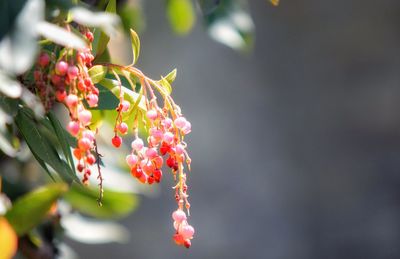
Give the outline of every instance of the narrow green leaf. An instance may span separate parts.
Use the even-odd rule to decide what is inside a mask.
[[[132,44],[133,60],[132,65],[133,65],[137,62],[140,52],[140,40],[137,34],[134,30],[130,29],[131,43]]]
[[[21,197],[15,201],[12,208],[7,212],[6,217],[18,235],[20,236],[25,234],[41,222],[44,217],[45,217],[56,200],[64,193],[69,189],[66,184],[59,183],[55,183],[40,188]]]
[[[192,28],[195,23],[196,17],[193,6],[191,0],[167,0],[167,16],[171,26],[174,31],[178,34],[184,35],[190,32]]]
[[[107,73],[107,67],[100,65],[96,65],[92,67],[88,70],[89,75],[91,78],[93,83],[96,84],[100,82],[104,78]]]
[[[61,146],[63,152],[68,162],[70,167],[73,169],[75,168],[70,146],[67,139],[68,139],[67,133],[61,125],[61,124],[53,112],[48,113],[48,117],[54,129],[54,131],[56,135]]]
[[[95,56],[96,57],[102,55],[105,50],[106,50],[110,37],[100,29],[96,29],[94,37],[93,48],[93,52]],[[116,13],[116,0],[109,0],[105,11],[111,13]]]
[[[164,79],[168,81],[169,84],[172,84],[176,78],[177,74],[177,70],[176,68],[169,73],[169,74],[164,77]]]
[[[53,146],[48,138],[41,132],[36,124],[32,118],[29,114],[25,109],[21,108],[18,113],[15,120],[16,124],[24,138],[31,151],[38,157],[53,168],[65,181],[69,182],[73,179],[79,182],[79,180],[75,174],[69,166],[65,166],[66,164],[61,159]]]
[[[166,78],[162,77],[162,79],[158,81],[161,86],[162,86],[164,90],[167,94],[168,95],[170,95],[172,91],[172,88],[169,82]]]
[[[146,105],[144,100],[141,95],[131,90],[126,87],[122,86],[122,90],[124,94],[124,99],[128,101],[132,104],[136,103],[139,100],[137,107],[144,111],[147,111]],[[112,79],[104,78],[99,84],[103,86],[113,93],[115,96],[119,98],[120,90],[120,86],[118,81]]]
[[[64,199],[69,202],[74,209],[76,209],[82,213],[95,217],[100,218],[120,218],[126,215],[137,207],[138,202],[137,197],[129,193],[125,193],[112,191],[107,189],[104,190],[104,196],[102,202],[102,206],[98,206],[97,200],[98,196],[98,192],[97,188],[83,187],[73,185],[69,192],[65,194]]]

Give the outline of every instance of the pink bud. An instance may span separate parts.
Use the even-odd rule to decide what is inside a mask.
[[[138,160],[137,156],[132,154],[131,154],[127,156],[126,159],[127,164],[131,167],[135,166],[137,164]]]
[[[121,122],[117,127],[120,133],[122,134],[126,134],[128,130],[128,126],[125,122]]]
[[[173,220],[179,223],[180,223],[185,220],[187,219],[186,215],[184,211],[180,209],[177,209],[177,210],[173,212],[172,216]]]
[[[98,103],[98,96],[94,94],[89,94],[86,98],[87,101],[90,107],[96,107]]]
[[[170,128],[172,124],[172,120],[169,118],[165,118],[162,122],[161,124],[167,129],[168,129]]]
[[[152,159],[156,157],[157,156],[157,152],[156,149],[152,148],[148,148],[145,153],[145,154],[147,158]]]
[[[85,130],[84,132],[83,130],[82,137],[83,137],[87,138],[92,141],[94,141],[95,137],[94,132],[90,130]]]
[[[190,133],[191,131],[191,123],[188,121],[187,121],[184,127],[181,129],[183,134],[185,134],[185,135]]]
[[[177,128],[181,129],[185,126],[187,121],[186,120],[184,117],[178,117],[178,118],[174,120],[174,123]]]
[[[70,121],[67,126],[67,129],[68,131],[71,135],[76,136],[79,132],[80,127],[78,122],[74,121]]]
[[[76,106],[78,102],[78,98],[77,96],[73,94],[69,94],[65,99],[66,105],[71,108],[72,107]]]
[[[161,140],[163,136],[163,132],[160,130],[154,127],[153,127],[148,131],[150,131],[150,135],[154,137],[155,139],[160,140]]]
[[[171,144],[173,142],[174,138],[174,134],[170,132],[165,132],[167,133],[164,133],[163,137],[163,141],[167,143],[167,144]]]
[[[149,119],[152,120],[156,120],[158,116],[157,111],[153,110],[148,110],[146,114]]]
[[[144,144],[142,139],[138,138],[136,139],[133,141],[132,141],[131,145],[132,149],[137,150],[135,151],[139,151],[143,148]]]
[[[58,63],[57,61],[55,68],[56,74],[60,75],[62,76],[66,74],[68,69],[68,64],[64,61],[59,61]]]
[[[50,58],[48,54],[46,53],[42,53],[39,57],[38,62],[40,66],[44,68],[45,67],[49,64],[50,60]]]
[[[195,231],[193,227],[190,225],[185,225],[187,226],[183,226],[180,232],[180,233],[183,237],[185,239],[189,239],[193,237]]]
[[[176,149],[175,149],[177,154],[179,154],[179,155],[184,153],[185,148],[184,147],[182,144],[178,144],[176,145]]]
[[[91,148],[91,141],[87,138],[82,138],[78,141],[78,145],[81,150],[85,150],[85,151]]]
[[[86,125],[90,124],[90,123],[92,116],[91,112],[87,110],[83,110],[78,113],[78,118],[80,122],[84,125]]]
[[[121,102],[121,110],[122,112],[126,112],[128,111],[130,107],[130,103],[127,101],[125,100]]]
[[[78,76],[79,70],[77,66],[73,65],[71,66],[69,66],[68,69],[68,76],[70,79],[74,79]]]

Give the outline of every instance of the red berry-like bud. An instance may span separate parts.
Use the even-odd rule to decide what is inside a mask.
[[[87,87],[91,87],[93,84],[91,79],[89,78],[85,78],[84,81],[85,86]]]
[[[43,68],[47,66],[49,64],[50,60],[50,58],[48,54],[46,53],[42,53],[39,57],[38,61],[39,65]]]
[[[58,85],[61,81],[61,77],[58,75],[54,74],[51,76],[51,80],[54,85]]]
[[[155,182],[160,183],[160,182],[162,178],[162,171],[160,169],[156,169],[155,171],[154,169],[153,175]]]
[[[174,158],[170,156],[166,161],[167,166],[171,168],[173,168],[175,166],[176,162]]]
[[[79,90],[84,92],[85,90],[86,92],[86,87],[83,80],[79,80],[77,86]]]
[[[184,246],[187,248],[190,248],[191,244],[191,241],[188,239],[187,238],[184,242]]]
[[[82,172],[84,168],[84,165],[82,163],[78,163],[77,166],[77,170],[80,172]]]
[[[58,102],[63,102],[65,99],[67,95],[66,91],[64,90],[62,91],[57,91],[55,92],[55,96]]]
[[[93,33],[89,31],[88,30],[85,34],[86,38],[91,42],[93,42],[94,38]]]
[[[79,148],[75,148],[73,151],[73,153],[76,159],[80,160],[82,157],[82,152]]]
[[[86,162],[90,165],[93,165],[94,164],[96,160],[93,154],[89,154],[86,158]]]
[[[121,146],[122,142],[122,138],[116,135],[116,137],[115,135],[112,139],[112,144],[117,148],[119,148]]]
[[[177,233],[173,235],[173,239],[177,245],[183,245],[184,241],[183,237],[179,234]]]
[[[170,151],[171,147],[167,144],[168,143],[162,142],[160,149],[160,151],[161,155],[165,155],[166,153]]]
[[[42,79],[42,75],[41,71],[37,70],[35,70],[34,73],[34,77],[35,81],[41,81]]]
[[[147,178],[147,181],[149,185],[153,184],[155,180],[154,177],[150,176]]]
[[[60,75],[62,76],[66,74],[68,69],[68,64],[64,61],[60,61],[56,63],[55,70],[56,74]]]

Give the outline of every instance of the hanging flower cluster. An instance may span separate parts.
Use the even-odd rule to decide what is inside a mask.
[[[70,120],[66,127],[69,133],[73,136],[77,138],[77,146],[73,151],[74,156],[78,161],[76,168],[78,172],[83,173],[82,182],[86,184],[91,174],[90,166],[96,162],[95,151],[95,132],[88,127],[91,124],[92,114],[87,107],[96,107],[99,99],[99,91],[92,81],[88,73],[88,69],[92,68],[92,62],[94,57],[91,53],[91,44],[94,38],[92,32],[87,29],[82,29],[82,36],[86,39],[89,44],[88,48],[81,51],[76,51],[72,49],[64,49],[60,51],[60,55],[56,60],[54,52],[50,55],[46,52],[41,53],[38,59],[38,64],[37,68],[34,72],[34,78],[36,83],[38,94],[47,110],[50,110],[55,100],[64,104],[69,112]]]
[[[130,169],[131,175],[144,184],[160,183],[163,177],[163,164],[170,169],[176,183],[174,187],[174,197],[177,203],[177,209],[172,215],[175,232],[172,239],[178,244],[189,248],[194,234],[194,228],[188,224],[188,218],[190,206],[188,199],[187,173],[191,162],[184,137],[191,132],[191,123],[182,115],[180,107],[171,99],[169,81],[165,78],[159,81],[155,81],[147,77],[139,70],[132,66],[121,66],[109,63],[105,63],[93,65],[94,58],[92,51],[93,33],[85,27],[79,27],[81,33],[88,43],[88,48],[81,50],[75,50],[71,48],[56,49],[52,52],[41,52],[33,74],[35,82],[33,89],[42,101],[48,112],[56,100],[61,103],[68,109],[70,119],[66,127],[68,132],[77,139],[77,144],[72,153],[77,160],[76,170],[83,174],[82,181],[86,185],[92,172],[91,166],[97,162],[98,175],[100,190],[100,201],[102,196],[102,183],[103,179],[100,171],[99,156],[95,137],[97,129],[91,128],[92,116],[90,109],[98,106],[99,98],[99,91],[95,84],[100,83],[120,99],[116,109],[117,114],[114,126],[114,135],[111,140],[112,146],[119,148],[123,142],[122,137],[128,134],[131,127],[134,139],[131,144],[131,153],[126,156],[126,162]],[[141,123],[148,138],[143,139],[139,137],[139,127]],[[125,87],[122,82],[121,77],[125,78],[131,86],[132,91]],[[157,101],[157,95],[162,97],[162,102]],[[140,85],[140,90],[135,89],[136,84]],[[138,42],[138,38],[133,38],[132,42]],[[131,36],[138,36],[131,30]],[[133,125],[129,125],[133,117]],[[55,53],[59,53],[57,58]]]

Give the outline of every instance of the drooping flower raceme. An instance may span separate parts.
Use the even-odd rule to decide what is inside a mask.
[[[79,30],[88,43],[88,48],[77,51],[69,48],[60,49],[56,52],[43,51],[38,58],[33,75],[35,81],[31,88],[41,99],[47,111],[51,109],[55,101],[62,103],[67,108],[70,118],[66,126],[67,131],[76,138],[76,146],[73,150],[73,155],[77,159],[76,170],[82,174],[82,183],[87,184],[93,169],[90,167],[96,164],[100,189],[100,202],[102,197],[102,184],[103,178],[100,171],[99,155],[96,140],[97,128],[93,127],[91,109],[97,107],[101,97],[99,90],[95,83],[101,83],[118,97],[119,103],[115,109],[117,114],[114,126],[114,134],[110,142],[115,148],[119,148],[123,143],[123,137],[132,131],[134,139],[131,143],[131,151],[126,157],[126,162],[130,169],[131,175],[141,183],[150,185],[161,182],[163,175],[163,165],[170,169],[176,184],[173,186],[177,209],[172,213],[174,232],[173,239],[177,244],[190,248],[195,229],[188,223],[188,217],[190,213],[190,204],[188,200],[187,174],[190,169],[191,160],[187,151],[187,145],[184,140],[185,136],[191,132],[191,124],[183,115],[180,108],[171,98],[169,81],[164,78],[158,82],[147,77],[139,70],[132,66],[123,66],[107,63],[92,65],[95,58],[92,53],[93,34],[89,29],[79,26]],[[125,78],[130,85],[132,90],[124,87],[121,77]],[[139,124],[145,129],[143,136],[139,137]],[[104,77],[93,82],[99,74]],[[162,101],[158,100],[157,95],[162,97]]]

